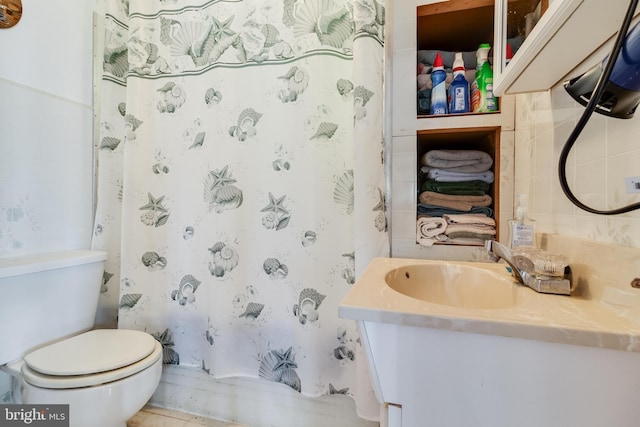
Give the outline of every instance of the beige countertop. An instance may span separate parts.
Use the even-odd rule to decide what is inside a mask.
[[[339,305],[339,317],[350,319],[447,330],[595,347],[626,351],[640,352],[640,321],[629,314],[628,308],[637,303],[640,293],[626,295],[624,290],[614,289],[610,292],[603,291],[604,298],[592,299],[589,292],[577,292],[570,296],[541,294],[516,282],[502,263],[483,263],[393,258],[374,258]],[[502,286],[509,286],[517,302],[513,307],[499,308],[465,308],[429,302],[400,293],[387,285],[384,277],[391,270],[408,266],[430,264],[471,266],[489,271]],[[616,309],[616,303],[620,303],[623,309]]]

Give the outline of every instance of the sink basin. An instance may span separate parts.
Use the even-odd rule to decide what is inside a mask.
[[[398,292],[407,296],[431,303],[467,309],[503,309],[517,306],[521,301],[521,291],[516,283],[508,276],[504,274],[498,275],[494,271],[467,265],[451,264],[414,264],[391,269],[384,278],[388,286]]]

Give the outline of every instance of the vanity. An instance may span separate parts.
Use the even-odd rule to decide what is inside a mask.
[[[381,404],[381,426],[492,427],[637,426],[640,415],[637,394],[640,388],[640,290],[629,287],[629,276],[640,276],[640,255],[638,249],[617,247],[551,235],[544,237],[541,245],[585,262],[571,265],[577,286],[571,296],[543,294],[517,283],[502,263],[466,262],[396,258],[377,258],[372,261],[340,304],[339,316],[357,320],[377,398]],[[616,271],[616,265],[632,266],[624,272]]]

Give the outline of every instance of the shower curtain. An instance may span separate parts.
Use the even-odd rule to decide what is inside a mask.
[[[100,108],[97,209],[92,247],[109,252],[103,283],[98,324],[148,331],[162,343],[164,363],[196,367],[215,377],[248,376],[280,383],[306,395],[343,394],[354,397],[360,417],[376,419],[379,411],[370,386],[363,350],[354,321],[338,318],[338,304],[372,257],[388,255],[384,168],[383,101],[384,5],[376,0],[107,0]]]

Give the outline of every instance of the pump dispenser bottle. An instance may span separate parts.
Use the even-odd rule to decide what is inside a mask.
[[[516,206],[515,218],[508,220],[509,230],[509,247],[514,248],[522,246],[535,246],[535,221],[529,218],[528,217],[526,194],[519,194],[516,197],[517,208]]]

